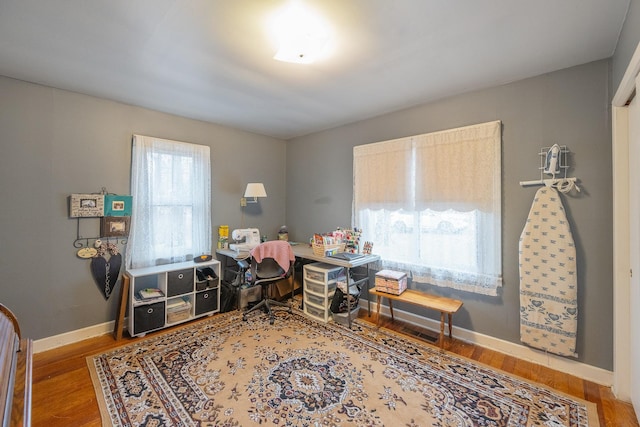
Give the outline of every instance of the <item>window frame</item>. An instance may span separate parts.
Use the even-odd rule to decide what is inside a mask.
[[[497,289],[502,285],[501,212],[501,122],[497,121],[471,126],[358,146],[354,147],[354,193],[352,222],[354,226],[363,229],[363,240],[373,241],[376,250],[376,241],[380,242],[379,233],[371,231],[372,222],[366,223],[360,215],[364,212],[385,209],[388,215],[398,212],[413,216],[413,236],[409,249],[411,253],[407,260],[392,259],[383,253],[380,267],[408,271],[412,274],[415,287],[441,286],[488,295],[497,295]],[[461,212],[475,212],[475,233],[467,238],[467,245],[475,246],[473,257],[480,267],[451,267],[454,263],[444,266],[416,261],[415,255],[422,252],[422,214],[429,210],[439,212],[449,209]],[[457,185],[450,185],[451,174],[442,173],[434,179],[432,170],[444,165],[450,165],[462,160],[465,164],[455,163],[459,168],[456,173],[469,176],[454,177],[460,181]],[[433,153],[438,153],[437,161],[429,160],[430,169],[425,172],[422,160]],[[443,159],[442,154],[461,153],[463,149],[480,152],[460,155],[453,159]],[[438,150],[415,154],[420,146],[435,146]],[[444,181],[443,190],[429,191],[425,184],[437,186]],[[470,181],[472,188],[455,194],[456,188],[465,188]],[[376,193],[377,181],[381,181],[382,191]],[[401,177],[390,176],[390,171],[398,171]],[[477,171],[473,167],[486,169],[489,164],[492,170]],[[398,155],[397,150],[404,150],[410,154]],[[393,194],[390,203],[385,203],[389,194]],[[378,253],[386,251],[378,244]],[[388,242],[393,232],[383,238]],[[475,184],[476,175],[481,182]],[[387,151],[392,152],[390,156],[384,155]],[[394,224],[386,224],[388,230]]]
[[[133,135],[132,142],[131,190],[132,198],[132,221],[126,262],[127,268],[139,268],[162,264],[189,261],[202,254],[211,253],[212,243],[211,208],[211,171],[210,148],[206,146],[140,135]],[[166,222],[170,211],[182,207],[186,208],[190,222],[186,224],[186,230],[171,226],[172,221],[185,226],[185,210],[169,219],[169,230],[177,230],[178,234],[168,233],[165,240],[165,245],[158,245],[158,233],[154,231],[158,226],[158,210],[168,209],[162,221]],[[171,156],[164,160],[162,156]],[[166,193],[162,193],[162,188],[166,189]],[[182,244],[176,244],[182,238]],[[168,227],[164,223],[163,230]]]

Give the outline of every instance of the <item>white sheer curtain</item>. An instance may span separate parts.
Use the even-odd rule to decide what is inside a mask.
[[[128,268],[138,268],[174,262],[188,261],[202,254],[210,254],[212,250],[211,205],[211,185],[210,148],[205,146],[133,134],[131,174],[132,216],[126,263]]]
[[[502,281],[501,250],[501,123],[497,121],[477,125],[354,147],[354,225],[363,229],[363,239],[374,242],[374,252],[382,256],[381,267],[412,272],[414,282],[446,287],[495,296]]]

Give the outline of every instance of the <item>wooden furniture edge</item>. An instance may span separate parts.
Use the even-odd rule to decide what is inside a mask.
[[[122,277],[121,289],[119,305],[118,311],[118,315],[115,322],[113,335],[115,340],[117,341],[121,339],[123,334],[124,322],[125,316],[127,309],[128,298],[130,282],[130,278],[128,274],[124,273]]]
[[[434,310],[440,311],[441,315],[440,322],[440,348],[444,350],[444,339],[445,313],[448,318],[449,338],[452,339],[452,315],[459,310],[463,303],[462,301],[451,298],[438,296],[410,289],[405,290],[399,295],[378,291],[373,288],[369,290],[369,294],[377,296],[377,321],[379,326],[380,318],[380,309],[382,298],[386,297],[388,301],[392,321],[394,321],[393,304],[393,300],[407,303]]]
[[[13,332],[6,328],[2,328],[3,338],[0,340],[4,345],[11,346],[10,352],[15,352],[15,357],[10,360],[5,359],[1,362],[10,364],[8,369],[2,368],[3,372],[7,373],[13,377],[8,383],[12,389],[4,390],[2,394],[7,401],[11,400],[11,408],[10,412],[5,414],[10,418],[10,426],[31,426],[31,418],[33,355],[33,340],[21,337],[19,325],[16,317],[10,309],[0,303],[0,313],[12,324]],[[9,421],[6,419],[2,419],[3,424]]]

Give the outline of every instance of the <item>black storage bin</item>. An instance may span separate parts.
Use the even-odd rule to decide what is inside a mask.
[[[207,291],[201,292],[196,293],[195,310],[195,315],[199,315],[205,313],[215,311],[218,309],[218,289],[215,289]]]
[[[354,287],[350,286],[350,293],[349,302],[344,292],[340,288],[336,288],[330,307],[330,311],[333,313],[345,313],[348,311],[348,307],[357,307],[359,303],[359,299],[361,291],[360,287]]]
[[[208,288],[208,280],[204,277],[199,269],[197,269],[196,272],[195,291],[200,291],[204,290]]]
[[[232,284],[222,280],[220,287],[220,313],[228,312],[237,308],[237,303],[238,287]]]
[[[194,288],[194,268],[174,271],[169,271],[167,274],[167,296],[169,297],[183,294],[193,292]]]
[[[218,279],[216,274],[214,270],[209,267],[196,269],[196,291],[201,291],[210,288],[216,288],[218,285]]]
[[[134,335],[161,328],[165,325],[165,302],[163,301],[152,304],[140,306],[134,308]]]

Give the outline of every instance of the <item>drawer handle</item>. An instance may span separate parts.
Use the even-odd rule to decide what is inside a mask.
[[[181,273],[177,275],[178,279],[182,279],[184,278],[184,274],[182,273]]]
[[[205,299],[209,298],[209,294],[208,293],[204,293],[206,294],[203,294],[203,298]]]
[[[154,310],[152,309],[154,308],[149,308],[147,311],[148,314],[152,314]]]

